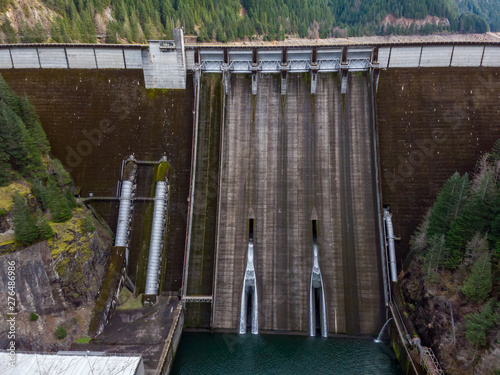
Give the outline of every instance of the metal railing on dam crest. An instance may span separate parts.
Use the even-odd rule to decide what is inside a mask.
[[[354,44],[350,45],[340,44],[302,45],[279,44],[262,46],[207,44],[184,45],[183,29],[173,29],[174,41],[150,40],[148,45],[62,44],[8,44],[0,46],[0,69],[139,69],[144,71],[144,83],[147,88],[170,89],[185,89],[187,71],[196,70],[215,73],[231,72],[236,73],[253,73],[310,72],[314,74],[318,72],[334,72],[342,70],[357,71],[365,71],[374,68],[386,69],[391,68],[450,67],[500,67],[500,42],[449,42],[421,43],[417,42],[405,43],[394,43]]]

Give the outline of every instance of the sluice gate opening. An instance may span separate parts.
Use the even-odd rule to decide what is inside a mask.
[[[246,266],[241,298],[240,320],[239,331],[240,334],[244,334],[247,332],[247,328],[250,328],[252,334],[258,334],[258,298],[254,264],[254,246],[253,241],[254,219],[249,219],[249,229],[248,244]]]
[[[313,266],[311,274],[310,293],[310,312],[309,310],[310,319],[309,332],[310,336],[315,336],[319,333],[323,337],[328,337],[326,314],[325,292],[323,281],[319,264],[319,259],[317,239],[317,220],[312,220],[313,255],[313,256]]]

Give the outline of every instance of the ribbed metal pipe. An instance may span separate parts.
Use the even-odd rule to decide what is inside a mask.
[[[115,246],[125,247],[127,243],[127,235],[130,217],[131,200],[133,188],[133,184],[131,181],[125,180],[122,184],[121,194],[120,198],[120,202],[117,227],[115,241]]]
[[[164,221],[166,201],[167,185],[165,181],[158,181],[156,184],[155,201],[154,206],[152,227],[150,244],[148,265],[146,281],[145,294],[148,295],[156,295],[158,290],[158,277],[160,270],[160,260],[162,251],[161,244],[163,235]]]
[[[389,251],[389,259],[390,265],[391,281],[393,282],[398,282],[397,273],[396,253],[395,251],[394,234],[392,220],[392,214],[386,209],[384,209],[384,220],[386,227],[386,232],[387,240]]]

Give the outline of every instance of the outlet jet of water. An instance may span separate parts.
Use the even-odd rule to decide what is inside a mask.
[[[382,328],[377,338],[377,339],[374,340],[374,342],[378,343],[382,342],[382,336],[385,329],[388,324],[393,318],[392,317],[388,319]]]

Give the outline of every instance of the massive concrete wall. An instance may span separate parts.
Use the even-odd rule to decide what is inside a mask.
[[[254,241],[256,275],[259,294],[259,330],[307,332],[309,317],[309,292],[312,263],[312,220],[318,220],[318,240],[320,260],[325,286],[329,332],[372,333],[378,329],[382,320],[381,283],[373,173],[371,108],[367,75],[351,75],[347,96],[341,97],[339,77],[333,74],[320,74],[318,80],[318,94],[311,97],[308,76],[288,74],[286,96],[280,96],[280,75],[260,75],[258,81],[258,96],[252,97],[249,75],[233,75],[227,102],[223,149],[221,205],[221,216],[218,232],[217,266],[214,310],[214,327],[235,330],[239,323],[239,313],[248,239],[249,218],[255,218]]]
[[[96,196],[116,196],[123,159],[134,152],[137,159],[157,161],[164,153],[175,170],[172,180],[169,211],[167,267],[164,283],[164,290],[178,291],[181,286],[184,250],[192,139],[193,84],[191,75],[185,91],[145,90],[143,74],[140,70],[1,70],[8,84],[20,95],[27,95],[36,108],[52,148],[52,152],[71,172],[77,186],[81,187],[81,195],[86,198],[91,191]],[[132,241],[137,247],[131,250],[131,259],[141,242],[143,227],[143,218],[151,202],[136,202],[134,227]],[[92,205],[107,219],[111,228],[116,228],[117,205],[106,203]],[[150,185],[138,185],[138,194],[149,194],[152,169],[143,168],[137,179]]]
[[[483,153],[489,151],[496,140],[500,138],[500,103],[498,99],[500,91],[500,68],[479,69],[453,68],[429,68],[425,69],[395,69],[381,72],[377,96],[377,127],[382,173],[382,188],[383,204],[391,204],[395,234],[403,239],[396,245],[399,261],[403,259],[409,248],[410,237],[434,200],[443,183],[456,171],[462,173],[473,172],[478,157]]]

